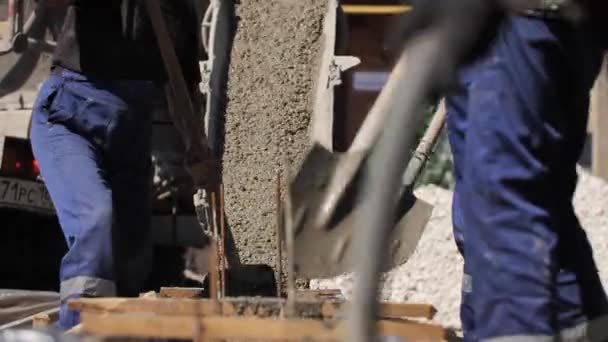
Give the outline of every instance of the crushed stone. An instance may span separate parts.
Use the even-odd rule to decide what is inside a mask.
[[[435,306],[438,312],[433,322],[452,329],[461,329],[459,314],[460,292],[462,277],[462,259],[457,250],[453,239],[451,221],[451,204],[452,192],[435,186],[424,186],[417,189],[415,193],[420,198],[434,205],[433,214],[415,252],[406,264],[396,268],[384,275],[381,296],[382,300],[394,302],[427,303]],[[579,169],[580,178],[574,200],[575,209],[593,247],[595,260],[604,286],[608,285],[608,214],[608,182],[593,176],[583,169]],[[348,299],[352,294],[353,279],[351,275],[344,275],[329,279],[316,279],[309,282],[312,289],[341,289]]]

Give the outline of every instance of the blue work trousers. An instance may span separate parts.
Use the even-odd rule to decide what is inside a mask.
[[[151,209],[150,186],[151,178],[150,145],[152,112],[162,95],[159,85],[149,81],[93,81],[76,72],[62,71],[51,75],[41,88],[33,112],[31,139],[34,154],[39,163],[41,174],[54,204],[69,250],[62,260],[60,271],[61,304],[59,326],[65,330],[79,323],[79,315],[66,307],[66,300],[79,297],[120,296],[137,296],[149,274],[152,251],[149,230]]]
[[[454,236],[458,250],[464,259],[462,289],[460,311],[461,322],[465,341],[476,341],[475,330],[474,313],[471,301],[472,291],[472,271],[465,255],[465,225],[460,201],[462,201],[463,174],[466,161],[465,146],[466,148],[467,116],[469,101],[469,88],[476,78],[476,65],[470,65],[460,74],[460,92],[446,98],[447,124],[448,137],[453,157],[454,189],[452,207],[452,219]],[[582,304],[580,294],[580,287],[576,280],[576,275],[570,270],[559,270],[557,281],[557,297],[558,325],[561,330],[571,328],[588,320],[588,316]]]
[[[454,156],[456,182],[453,207],[453,218],[456,241],[465,258],[463,296],[461,315],[467,340],[548,341],[559,336],[566,339],[601,340],[606,338],[608,303],[597,273],[590,246],[573,210],[572,199],[577,180],[576,165],[584,144],[586,133],[589,93],[602,61],[602,48],[584,28],[575,28],[566,23],[523,17],[511,17],[502,28],[490,52],[462,73],[463,92],[449,97],[447,101],[449,138]]]

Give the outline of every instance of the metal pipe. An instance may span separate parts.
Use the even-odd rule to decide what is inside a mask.
[[[12,41],[12,39],[17,32],[15,27],[16,23],[17,22],[15,17],[16,13],[15,8],[15,4],[16,0],[9,0],[7,8],[8,10],[8,26],[10,30],[10,37],[9,41]]]
[[[22,28],[20,28],[20,31],[24,32],[28,37],[30,35],[35,22],[38,16],[38,6],[44,6],[42,5],[37,5],[37,8],[32,11],[30,15],[27,19]]]
[[[24,22],[24,18],[25,12],[24,14],[25,9],[24,2],[23,0],[16,0],[15,3],[16,7],[16,11],[13,13],[16,15],[16,19],[17,31],[14,33],[22,33],[25,20]]]
[[[201,30],[201,39],[203,46],[209,57],[212,53],[212,50],[210,50],[209,46],[209,33],[208,31],[212,24],[211,23],[211,19],[213,12],[213,3],[210,3],[204,13]]]

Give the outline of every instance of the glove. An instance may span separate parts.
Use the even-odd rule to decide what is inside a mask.
[[[454,53],[458,65],[465,64],[483,54],[491,44],[503,20],[507,14],[507,9],[503,6],[504,1],[496,0],[412,0],[413,10],[405,13],[394,29],[390,32],[385,42],[385,47],[389,50],[402,50],[411,39],[424,31],[431,30],[440,30],[449,35],[449,39],[446,39],[446,53]]]

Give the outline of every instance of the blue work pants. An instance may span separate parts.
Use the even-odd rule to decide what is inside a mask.
[[[460,202],[462,199],[463,175],[466,158],[465,150],[466,142],[467,113],[468,109],[469,94],[468,89],[475,80],[476,74],[475,65],[471,65],[462,72],[459,81],[461,91],[446,98],[445,102],[447,114],[447,128],[448,138],[452,152],[453,158],[454,189],[452,205],[452,217],[454,238],[458,249],[464,260],[460,313],[461,322],[465,341],[476,341],[475,330],[474,313],[471,301],[472,291],[472,280],[471,276],[473,272],[465,255],[465,225]],[[558,273],[557,286],[558,325],[561,330],[573,327],[588,320],[588,316],[583,307],[580,295],[580,288],[576,280],[576,276],[572,271],[562,270]]]
[[[602,49],[583,28],[575,28],[566,23],[523,17],[511,17],[502,28],[490,52],[463,73],[464,93],[448,99],[448,129],[455,161],[454,229],[457,242],[465,254],[465,273],[471,277],[465,288],[461,313],[465,332],[469,333],[468,340],[512,340],[523,341],[552,340],[558,336],[566,339],[601,340],[606,338],[608,303],[599,279],[588,241],[574,213],[572,199],[577,180],[576,165],[586,137],[589,92],[602,61]]]
[[[151,209],[150,186],[151,178],[150,145],[152,112],[162,95],[159,85],[149,81],[93,81],[76,72],[63,71],[51,74],[41,88],[33,112],[31,138],[34,154],[39,163],[41,174],[54,204],[69,250],[62,260],[60,271],[61,304],[59,326],[65,330],[79,323],[79,315],[66,307],[66,300],[80,297],[119,296],[137,296],[148,276],[152,254],[149,230]]]

